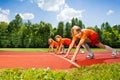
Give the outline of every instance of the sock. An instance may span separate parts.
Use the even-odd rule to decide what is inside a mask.
[[[88,51],[88,54],[93,54],[93,53],[90,49],[90,47],[86,44],[82,46]]]
[[[114,49],[109,46],[105,45],[105,49],[109,50],[113,52],[116,51]]]

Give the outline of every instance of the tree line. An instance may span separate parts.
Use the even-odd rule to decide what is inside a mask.
[[[0,22],[0,47],[3,48],[29,48],[27,47],[34,48],[41,48],[48,47],[48,38],[50,38],[50,37],[54,39],[55,35],[61,35],[63,37],[72,38],[71,35],[71,30],[72,26],[76,25],[81,27],[83,29],[87,28],[95,30],[97,33],[98,31],[99,38],[102,43],[109,45],[113,47],[120,47],[120,25],[116,25],[112,26],[107,22],[100,24],[102,25],[98,27],[97,25],[95,26],[91,26],[85,27],[85,26],[82,22],[82,21],[76,18],[74,18],[71,20],[71,24],[70,22],[63,23],[65,22],[59,22],[57,26],[58,27],[51,27],[53,26],[49,23],[45,23],[47,22],[42,21],[39,23],[35,23],[33,24],[29,19],[27,22],[23,22],[23,21],[19,14],[17,14],[13,20],[9,23],[4,22]]]

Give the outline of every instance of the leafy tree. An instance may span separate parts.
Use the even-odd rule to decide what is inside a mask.
[[[65,37],[70,38],[71,38],[71,25],[68,21],[66,24],[65,31]]]
[[[57,28],[51,28],[50,33],[50,37],[54,39],[54,38],[57,34]]]
[[[6,22],[0,22],[0,47],[8,47],[10,42],[9,43],[8,37],[9,39],[8,33],[8,29],[7,31],[8,25]]]
[[[101,26],[101,30],[111,31],[111,27],[109,23],[107,21],[105,24],[104,22]]]
[[[101,40],[102,42],[101,34],[102,36],[102,33],[100,29],[99,29],[97,25],[94,27],[94,29],[98,34],[100,42]]]
[[[63,37],[64,31],[64,22],[60,22],[58,23],[57,34]]]
[[[22,25],[23,24],[22,19],[18,13],[15,17],[15,19],[10,22],[8,26],[8,28],[9,32],[13,31],[13,32],[18,30]]]
[[[82,29],[86,27],[85,26],[82,22],[83,21],[76,19],[78,18],[72,18],[71,23],[73,28],[74,25],[78,26]]]
[[[76,25],[82,27],[80,28],[85,28],[85,27],[81,20],[77,19],[78,18],[73,18],[71,21],[71,23],[67,22],[64,26],[64,22],[59,22],[57,27],[53,28],[51,24],[41,21],[40,23],[36,23],[34,24],[29,20],[23,24],[22,19],[18,13],[15,17],[9,24],[5,22],[0,22],[0,47],[35,47],[48,47],[48,38],[52,37],[53,39],[57,34],[62,36],[63,37],[71,38],[71,30],[72,26]],[[94,26],[91,26],[87,27],[87,28],[95,30],[98,34],[101,42],[107,45],[109,45],[113,47],[120,47],[120,25],[116,25],[112,26],[107,22],[106,23],[102,23],[102,24],[99,28],[97,25],[93,27]]]

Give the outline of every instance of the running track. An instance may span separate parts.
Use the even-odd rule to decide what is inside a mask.
[[[101,51],[97,52],[93,52],[95,53],[95,58],[93,59],[87,60],[86,57],[87,54],[81,54],[79,53],[76,59],[76,62],[75,63],[70,61],[71,56],[72,58],[73,53],[70,54],[68,58],[64,58],[63,56],[65,55],[57,55],[53,53],[43,52],[14,52],[10,51],[12,52],[6,51],[0,51],[0,68],[26,68],[24,69],[31,68],[49,68],[55,70],[62,69],[66,69],[73,68],[81,66],[89,66],[95,64],[102,64],[104,63],[109,64],[113,63],[118,62],[120,63],[120,54],[116,57],[118,58],[111,58],[111,52],[105,52]]]

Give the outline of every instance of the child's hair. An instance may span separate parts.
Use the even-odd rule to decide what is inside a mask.
[[[57,35],[56,34],[55,39],[58,38],[63,38],[59,35]]]
[[[55,41],[51,38],[49,38],[48,41],[48,43],[52,41]]]
[[[82,31],[80,30],[82,29],[78,26],[73,26],[71,30],[72,37],[74,34],[74,30],[76,30],[78,32]]]

